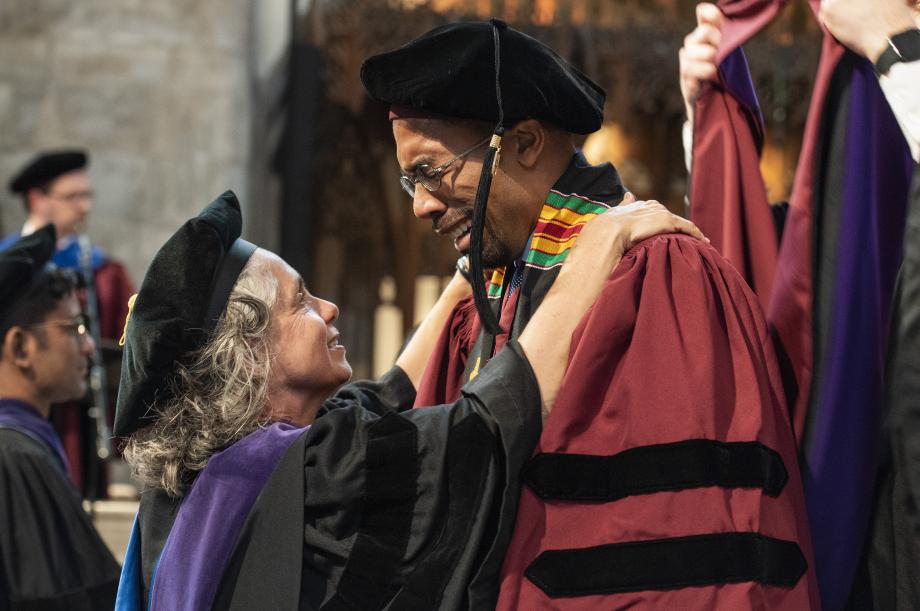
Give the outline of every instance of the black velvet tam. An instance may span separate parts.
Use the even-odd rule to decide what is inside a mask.
[[[495,53],[492,22],[457,22],[438,27],[398,49],[368,58],[361,68],[361,79],[370,97],[384,103],[457,118],[478,119],[496,123],[499,119],[495,82]],[[506,126],[530,118],[544,120],[574,133],[585,134],[598,130],[602,124],[605,91],[580,71],[569,64],[548,47],[533,38],[496,21],[500,35],[500,86]]]
[[[39,155],[29,162],[10,182],[8,186],[10,191],[14,193],[25,193],[31,188],[41,186],[66,173],[85,168],[88,163],[88,156],[84,150],[70,150],[50,151]]]
[[[27,291],[35,278],[42,272],[56,250],[56,233],[53,225],[49,224],[41,229],[16,241],[12,246],[0,254],[0,320],[20,296]]]
[[[236,280],[256,247],[239,238],[243,226],[240,207],[234,192],[226,191],[194,218],[186,222],[158,251],[148,269],[126,323],[124,352],[114,427],[115,435],[127,435],[153,422],[157,417],[149,408],[170,398],[169,380],[175,371],[177,361],[204,345],[223,311]]]

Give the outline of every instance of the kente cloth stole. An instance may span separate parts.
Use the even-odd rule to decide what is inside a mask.
[[[588,220],[610,208],[611,205],[589,199],[578,194],[564,194],[551,189],[542,208],[534,230],[530,246],[522,257],[525,267],[541,270],[548,270],[561,266],[575,242],[578,235]],[[491,299],[501,299],[506,268],[501,268],[494,271],[487,290]]]
[[[495,337],[484,338],[478,358],[468,376],[468,380],[475,378],[479,370],[492,356],[498,352],[510,336],[517,336],[527,321],[516,320],[516,308],[522,285],[532,286],[532,277],[561,267],[584,225],[593,217],[609,209],[613,205],[593,200],[578,194],[561,192],[554,189],[549,192],[542,208],[528,247],[520,260],[522,264],[515,275],[514,268],[503,267],[495,270],[487,286],[487,293],[505,332]],[[516,322],[515,331],[511,332],[512,322]],[[541,300],[543,295],[529,295]]]

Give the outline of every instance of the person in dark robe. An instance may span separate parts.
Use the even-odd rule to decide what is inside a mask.
[[[862,556],[847,603],[847,609],[893,609],[900,611],[920,608],[920,503],[920,377],[918,367],[920,351],[919,301],[920,291],[920,167],[916,162],[920,161],[920,6],[901,0],[830,0],[821,4],[821,21],[832,35],[854,53],[874,65],[879,87],[905,139],[889,136],[887,146],[893,152],[901,150],[905,141],[913,161],[913,180],[902,226],[886,227],[888,241],[903,244],[890,317],[886,315],[887,343],[882,390],[873,397],[872,408],[879,416],[871,423],[880,427],[878,454],[869,458],[877,467],[869,530],[862,551]],[[884,208],[898,207],[894,201],[881,199]],[[907,182],[903,179],[893,185],[902,189]]]
[[[914,609],[920,607],[920,535],[916,510],[919,435],[911,412],[920,402],[916,372],[918,340],[915,309],[916,279],[916,186],[908,204],[911,176],[916,184],[920,144],[920,10],[906,0],[829,0],[811,5],[826,33],[789,212],[789,232],[784,235],[778,261],[761,251],[756,265],[777,266],[779,283],[759,296],[772,304],[768,318],[782,352],[789,358],[786,379],[800,451],[819,582],[825,609]],[[757,101],[739,45],[756,33],[781,7],[781,1],[761,1],[752,6],[727,1],[697,6],[698,25],[681,50],[681,85],[692,126],[692,167],[691,210],[704,212],[692,218],[712,232],[714,219],[724,219],[724,230],[744,242],[755,232],[769,233],[769,228],[750,222],[766,200],[759,168],[759,151],[751,132],[763,131]]]
[[[346,383],[352,373],[335,327],[337,306],[311,295],[298,274],[277,256],[239,238],[242,222],[237,198],[228,191],[183,226],[156,254],[135,300],[125,330],[125,349],[115,426],[116,434],[128,436],[124,455],[146,486],[126,555],[116,608],[180,611],[214,609],[481,609],[495,587],[517,500],[520,469],[539,435],[542,411],[551,412],[568,349],[567,338],[624,251],[634,242],[668,229],[702,237],[692,224],[667,212],[660,204],[642,202],[596,217],[573,259],[560,273],[559,288],[534,316],[533,324],[450,403],[412,411],[415,388],[443,322],[454,303],[469,293],[469,284],[458,273],[390,371],[378,381]]]
[[[90,267],[92,275],[99,338],[106,352],[117,349],[115,343],[120,335],[127,312],[127,300],[135,290],[125,267],[98,247],[81,238],[95,197],[88,171],[89,157],[86,151],[80,149],[44,150],[27,162],[8,183],[9,191],[20,196],[27,216],[22,228],[0,240],[0,252],[20,238],[49,223],[55,226],[59,240],[52,260],[58,268],[72,270],[82,277]],[[108,441],[97,439],[97,425],[89,415],[85,403],[78,407],[72,404],[52,408],[52,422],[62,438],[69,461],[72,479],[85,495],[94,497],[105,496],[106,472],[97,460],[97,443]],[[90,296],[90,291],[83,290],[84,300]]]
[[[638,244],[625,255],[590,312],[578,322],[559,392],[534,454],[524,462],[522,493],[500,583],[484,609],[672,609],[817,608],[819,604],[795,445],[776,359],[758,301],[737,271],[706,242],[662,234]],[[401,179],[416,212],[470,258],[474,298],[459,303],[449,317],[419,387],[416,405],[452,401],[534,323],[533,312],[559,288],[560,268],[580,243],[584,222],[631,199],[612,164],[590,165],[576,149],[573,134],[587,134],[601,128],[605,95],[599,86],[540,42],[495,20],[487,23],[452,23],[435,29],[400,48],[365,60],[360,76],[370,97],[389,106]],[[567,329],[558,329],[558,340],[570,341]],[[481,282],[486,268],[494,270],[488,283]]]
[[[97,533],[67,475],[67,459],[60,439],[48,420],[51,404],[80,397],[86,392],[88,360],[93,348],[77,297],[76,281],[71,273],[48,264],[55,250],[55,228],[50,224],[21,239],[0,254],[0,472],[0,610],[110,610],[114,603],[120,567]]]

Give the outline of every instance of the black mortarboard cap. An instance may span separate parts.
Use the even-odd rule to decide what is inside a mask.
[[[20,239],[0,254],[0,320],[6,315],[19,297],[27,292],[36,278],[43,272],[56,249],[56,233],[53,224],[48,225]]]
[[[139,292],[134,300],[125,329],[125,342],[114,426],[115,435],[127,435],[153,422],[157,417],[150,408],[171,398],[169,380],[176,371],[176,362],[205,344],[222,313],[238,277],[257,246],[239,238],[242,228],[240,207],[234,192],[226,191],[203,210],[198,216],[187,221],[157,252],[146,273]]]
[[[499,104],[496,98],[494,59],[494,25],[501,29],[501,93],[505,125],[529,118],[544,120],[574,133],[583,134],[591,133],[601,128],[605,93],[603,89],[541,42],[498,21],[488,22],[464,22],[450,23],[436,28],[398,49],[370,57],[361,67],[361,79],[371,98],[393,106],[401,106],[451,117],[477,119],[494,123],[499,120]]]
[[[31,160],[9,183],[9,190],[14,193],[25,193],[30,189],[44,184],[66,173],[85,168],[88,163],[88,154],[82,150],[75,149],[67,150],[50,151],[40,154]]]

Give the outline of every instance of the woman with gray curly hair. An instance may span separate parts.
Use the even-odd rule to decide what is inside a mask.
[[[454,404],[410,410],[428,357],[450,310],[471,291],[466,280],[457,274],[390,371],[378,381],[347,383],[352,373],[335,327],[337,306],[311,295],[297,272],[277,256],[240,239],[241,217],[236,197],[228,191],[180,229],[155,255],[126,323],[124,359],[114,432],[126,436],[125,456],[145,486],[121,578],[116,609],[276,609],[481,608],[494,598],[498,572],[510,534],[519,491],[519,471],[533,450],[564,373],[572,332],[623,253],[636,241],[664,231],[679,231],[701,237],[694,225],[667,212],[660,204],[641,202],[613,209],[588,222],[551,290],[521,336],[485,365]]]

